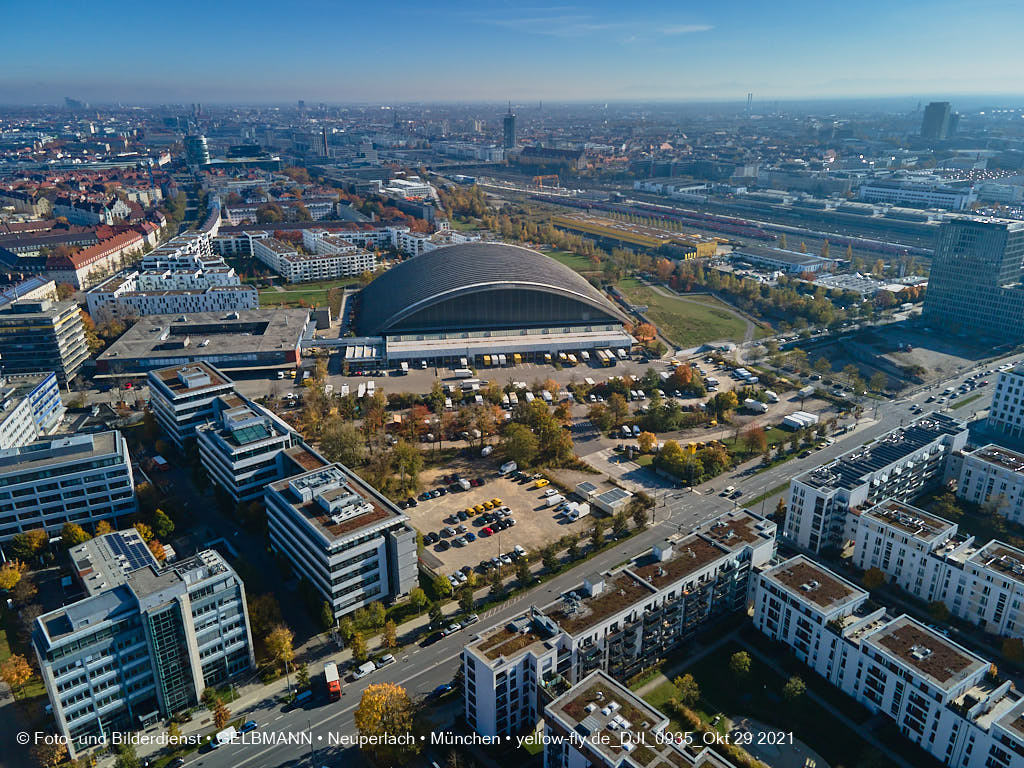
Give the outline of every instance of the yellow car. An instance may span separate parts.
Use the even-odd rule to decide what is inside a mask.
[[[478,510],[474,507],[470,507],[465,509],[465,511],[467,515],[471,517],[477,514],[478,514]]]
[[[493,498],[490,502],[493,506],[494,507],[499,507],[503,504],[502,499],[498,498]]]
[[[549,479],[542,478],[535,481],[534,487],[539,489],[549,485]]]
[[[477,504],[473,509],[476,514],[479,514],[485,511],[485,507],[483,505]]]
[[[486,501],[482,503],[485,510],[491,510],[493,509],[495,505],[491,502],[490,501]]]

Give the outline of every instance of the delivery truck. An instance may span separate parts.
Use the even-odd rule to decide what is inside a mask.
[[[334,661],[329,661],[324,664],[324,678],[329,701],[335,701],[341,698],[341,687],[339,673],[337,665]]]

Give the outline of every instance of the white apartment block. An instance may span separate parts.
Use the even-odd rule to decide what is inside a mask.
[[[979,505],[991,507],[997,513],[1018,524],[1024,524],[1024,455],[995,445],[990,444],[964,454],[957,487],[957,496]]]
[[[1021,437],[1024,433],[1024,366],[1018,366],[998,373],[987,420],[987,424],[989,428],[1014,437]]]
[[[219,396],[213,403],[213,419],[195,429],[201,461],[212,481],[221,488],[237,503],[261,499],[267,484],[283,477],[282,463],[279,453],[299,443],[299,437],[280,419],[260,406],[235,394]]]
[[[336,279],[344,277],[356,276],[366,271],[373,272],[376,268],[376,257],[374,253],[353,247],[350,251],[339,245],[332,246],[337,252],[333,254],[308,254],[300,253],[292,246],[274,238],[252,240],[253,255],[262,262],[291,283]]]
[[[73,522],[89,529],[101,520],[112,520],[135,513],[137,509],[132,468],[126,441],[118,430],[36,441],[22,446],[0,451],[0,541],[7,541],[17,534],[42,527],[53,535],[67,522]]]
[[[624,680],[651,666],[715,619],[746,609],[752,569],[766,565],[775,555],[775,525],[744,508],[723,515],[699,527],[693,534],[668,539],[616,570],[586,576],[582,586],[542,609],[533,607],[515,620],[482,635],[463,650],[466,718],[470,726],[485,737],[513,734],[536,723],[538,692],[553,686],[575,684],[597,669]]]
[[[432,196],[432,190],[430,184],[423,181],[418,177],[413,176],[407,179],[397,178],[391,180],[386,187],[382,189],[383,194],[405,199],[412,198],[428,198]]]
[[[852,562],[858,569],[879,568],[888,580],[922,601],[943,603],[954,616],[978,626],[988,633],[1012,637],[1024,637],[1024,551],[994,540],[979,546],[972,537],[959,532],[956,524],[901,502],[888,500],[857,514]]]
[[[252,286],[243,285],[233,268],[227,266],[221,257],[212,255],[209,237],[204,233],[189,232],[172,239],[145,257],[141,270],[132,270],[105,280],[86,294],[88,313],[95,319],[135,317],[157,314],[171,314],[259,309],[258,291]]]
[[[408,523],[408,517],[381,494],[348,469],[338,464],[329,464],[303,446],[296,446],[282,455],[309,470],[267,485],[265,497],[271,547],[289,560],[298,576],[309,581],[331,607],[337,619],[373,602],[393,599],[416,586],[418,578],[416,532]]]
[[[214,418],[214,402],[220,397],[234,394],[234,383],[216,368],[208,363],[200,361],[181,366],[173,366],[152,370],[147,373],[147,382],[149,386],[151,407],[161,428],[180,449],[186,440],[195,436],[197,427]]]
[[[838,547],[851,538],[851,509],[872,505],[887,498],[906,501],[942,481],[949,455],[962,449],[966,443],[968,432],[963,422],[938,411],[920,417],[905,427],[898,428],[838,457],[831,462],[796,476],[790,483],[784,536],[798,548],[814,552]]]
[[[734,764],[703,745],[685,747],[674,738],[682,735],[668,732],[669,718],[604,672],[596,671],[549,701],[543,707],[544,731],[544,768],[733,768]]]
[[[786,644],[811,669],[870,710],[892,719],[905,737],[951,768],[1007,768],[1020,765],[1024,752],[1024,701],[1009,681],[991,675],[990,663],[905,615],[893,618],[882,608],[873,609],[866,592],[801,555],[756,574],[753,623],[765,636]]]

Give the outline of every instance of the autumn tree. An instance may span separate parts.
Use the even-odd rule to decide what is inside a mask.
[[[264,644],[270,657],[275,661],[281,663],[287,674],[289,664],[294,658],[294,649],[293,645],[294,635],[284,624],[277,624],[270,632],[265,639]]]
[[[25,563],[16,559],[11,559],[4,563],[0,568],[0,590],[11,590],[18,584],[27,567]]]
[[[388,649],[394,649],[398,647],[397,634],[397,630],[395,622],[389,619],[384,624],[382,636],[382,645]]]
[[[434,592],[441,598],[447,598],[451,596],[453,591],[451,582],[441,574],[438,574],[433,581]]]
[[[657,437],[651,432],[645,431],[640,433],[637,439],[640,450],[644,453],[650,453],[654,448],[657,442]]]
[[[365,638],[361,631],[355,631],[350,638],[348,646],[351,652],[353,659],[361,663],[365,662],[368,657],[368,650]]]
[[[458,603],[460,610],[464,613],[470,613],[474,609],[475,602],[472,589],[465,587],[459,590]]]
[[[395,744],[394,737],[412,733],[414,711],[411,699],[405,689],[393,683],[370,684],[364,691],[354,714],[354,720],[357,730],[367,745],[363,748],[370,753],[377,763],[391,765],[407,765],[418,751],[418,742],[411,738],[411,744]]]
[[[24,655],[13,654],[0,664],[0,677],[11,689],[16,697],[21,694],[24,686],[32,677],[32,669]]]
[[[800,677],[796,676],[791,676],[783,687],[783,696],[786,701],[791,703],[803,696],[806,690],[806,685]]]
[[[673,682],[679,693],[679,701],[689,707],[695,706],[700,699],[700,691],[698,683],[691,673],[687,673],[683,675],[676,677]]]
[[[221,698],[217,698],[212,713],[213,719],[215,726],[218,731],[224,729],[230,721],[231,717],[231,712]]]
[[[310,687],[310,675],[308,665],[304,662],[297,666],[296,671],[296,679],[297,685],[300,689],[304,689]]]
[[[49,536],[45,529],[39,528],[20,533],[12,537],[8,551],[15,557],[26,562],[31,560],[40,554],[46,547],[49,542]]]
[[[443,622],[444,616],[443,609],[440,603],[436,601],[430,603],[428,611],[428,617],[432,626],[439,626]]]
[[[138,522],[133,525],[143,540],[148,543],[150,541],[154,538],[153,530],[146,523]]]
[[[90,539],[90,534],[81,526],[72,522],[66,522],[61,530],[61,541],[62,545],[68,548],[78,545]]]
[[[158,540],[154,538],[147,543],[149,550],[158,561],[163,562],[166,558],[166,553],[163,544]]]
[[[532,466],[537,457],[539,447],[537,438],[528,426],[514,423],[507,426],[502,439],[502,449],[507,457],[522,467]]]
[[[113,529],[109,522],[105,520],[101,520],[96,524],[95,531],[95,535],[98,536],[104,535],[113,532]]]
[[[55,741],[51,743],[47,740],[39,740],[30,750],[31,755],[37,764],[43,768],[56,768],[64,764],[67,759],[68,755],[67,747],[63,744]]]
[[[763,453],[767,448],[767,439],[764,429],[759,426],[753,425],[743,431],[742,439],[748,451],[754,453]]]

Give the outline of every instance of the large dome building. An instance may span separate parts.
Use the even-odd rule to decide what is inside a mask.
[[[560,352],[628,348],[633,341],[623,328],[628,319],[598,290],[577,273],[552,258],[524,247],[497,243],[468,243],[439,248],[401,263],[370,283],[360,294],[357,328],[362,337],[382,337],[388,362],[425,359],[437,363],[457,362],[464,357],[480,365],[483,355],[516,354],[532,359]]]

